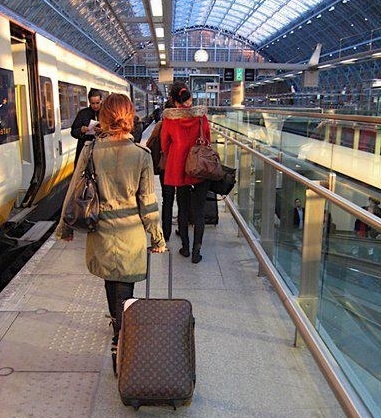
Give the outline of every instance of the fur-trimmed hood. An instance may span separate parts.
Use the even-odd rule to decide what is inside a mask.
[[[163,113],[163,119],[184,119],[188,118],[201,117],[207,114],[207,107],[205,106],[193,106],[195,107],[185,108],[169,108],[164,110]]]

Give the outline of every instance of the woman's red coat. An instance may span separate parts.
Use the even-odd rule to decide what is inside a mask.
[[[165,169],[164,184],[174,186],[192,185],[204,181],[202,179],[189,176],[185,173],[185,164],[190,148],[195,145],[197,140],[200,136],[200,121],[202,121],[203,135],[203,139],[210,144],[210,128],[206,114],[207,110],[205,106],[196,106],[188,108],[173,108],[164,110],[161,132],[161,144],[162,150],[167,158]]]

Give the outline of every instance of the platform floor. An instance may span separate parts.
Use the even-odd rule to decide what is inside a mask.
[[[203,260],[197,265],[179,255],[180,239],[173,233],[169,245],[173,253],[174,285],[173,297],[186,298],[192,302],[196,321],[196,363],[197,381],[192,405],[175,410],[168,407],[142,407],[137,411],[122,404],[117,389],[117,382],[113,374],[110,352],[111,328],[106,317],[107,307],[103,281],[89,274],[84,263],[85,234],[77,233],[73,242],[56,241],[53,235],[0,295],[0,418],[126,418],[130,417],[259,418],[341,418],[345,415],[307,349],[293,347],[294,327],[271,285],[266,278],[258,276],[258,263],[244,239],[239,234],[233,219],[226,210],[223,202],[219,202],[221,220],[217,226],[207,226],[202,250]],[[152,297],[165,297],[167,262],[165,254],[155,254],[153,258],[152,281]],[[144,297],[145,285],[141,283],[136,286],[135,296]],[[157,182],[158,197],[161,188]]]

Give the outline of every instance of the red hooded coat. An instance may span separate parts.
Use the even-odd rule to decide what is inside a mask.
[[[205,180],[189,176],[185,172],[185,165],[188,154],[191,147],[196,144],[197,139],[200,138],[200,121],[202,120],[203,139],[210,144],[210,129],[207,117],[207,109],[204,105],[187,108],[173,108],[165,109],[163,113],[163,119],[161,131],[161,144],[162,150],[167,159],[165,169],[164,184],[174,186],[182,186],[196,184]]]

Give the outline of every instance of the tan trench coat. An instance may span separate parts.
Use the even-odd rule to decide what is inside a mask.
[[[148,245],[159,247],[165,246],[159,215],[158,206],[154,188],[154,176],[151,156],[148,149],[132,142],[133,137],[129,136],[119,141],[111,141],[107,138],[98,139],[94,148],[93,155],[99,190],[101,205],[100,219],[97,231],[87,234],[86,247],[86,263],[90,273],[107,280],[134,282],[144,280],[146,273],[146,249]],[[91,143],[86,143],[70,183],[67,197],[86,164]],[[58,238],[63,238],[73,231],[63,223],[62,217],[55,233]],[[151,234],[151,242],[147,243],[147,233]],[[67,204],[65,199],[62,214]]]

